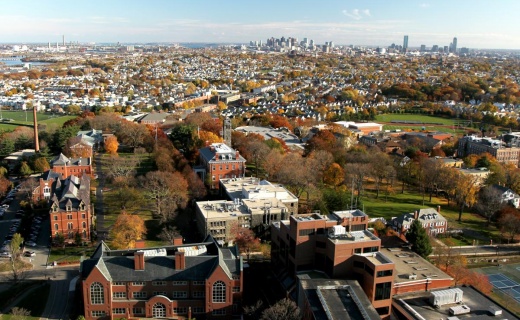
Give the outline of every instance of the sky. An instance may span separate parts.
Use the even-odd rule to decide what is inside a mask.
[[[433,45],[448,46],[454,37],[458,37],[458,48],[520,49],[520,24],[517,19],[520,8],[520,0],[320,0],[148,0],[23,0],[0,0],[0,43],[18,44],[40,42],[61,43],[63,34],[66,41],[106,43],[189,42],[244,43],[254,40],[265,42],[267,38],[296,37],[301,41],[305,36],[320,45],[330,40],[339,45],[389,46],[393,43],[402,45],[404,35],[409,35],[409,47],[418,47],[423,44],[429,47]]]

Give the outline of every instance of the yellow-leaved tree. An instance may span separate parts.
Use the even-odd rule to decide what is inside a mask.
[[[146,228],[143,219],[136,215],[129,214],[123,211],[118,217],[111,230],[110,233],[112,239],[111,246],[116,249],[122,249],[135,248],[135,242],[142,239],[146,233]]]
[[[207,142],[209,144],[215,143],[219,143],[223,142],[223,139],[214,133],[209,131],[201,130],[199,132],[199,139],[205,143]]]
[[[117,152],[119,144],[116,136],[110,136],[106,139],[105,144],[105,148],[106,152],[112,155],[118,154],[117,153]]]

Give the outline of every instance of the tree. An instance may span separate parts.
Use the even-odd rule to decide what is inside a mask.
[[[324,177],[323,179],[324,183],[325,183],[334,187],[336,187],[340,185],[344,182],[345,178],[345,173],[343,169],[339,164],[335,163],[333,163],[324,173]]]
[[[23,161],[20,166],[19,171],[20,175],[26,177],[32,174],[33,172],[29,165],[28,165],[27,161]]]
[[[251,229],[247,228],[241,227],[236,223],[232,228],[231,232],[234,236],[234,240],[237,245],[241,253],[247,253],[247,260],[249,260],[249,256],[251,252],[255,252],[259,250],[260,246],[260,239],[256,237],[254,233]]]
[[[408,242],[412,244],[412,250],[424,258],[428,257],[432,252],[432,248],[429,237],[418,219],[413,221],[413,222],[410,228],[406,234],[406,238]]]
[[[474,205],[477,199],[477,195],[479,190],[478,178],[470,175],[460,174],[456,178],[454,193],[454,198],[459,208],[459,214],[458,221],[461,221],[463,210],[465,206],[470,207]]]
[[[516,209],[511,208],[508,210],[503,210],[498,221],[498,225],[503,233],[508,236],[508,243],[513,241],[516,235],[520,233],[520,211]]]
[[[106,166],[106,171],[107,177],[113,180],[120,177],[128,179],[134,176],[136,165],[137,167],[139,157],[137,155],[133,155],[128,157],[122,157],[112,156],[103,162]]]
[[[227,106],[223,101],[219,101],[217,105],[218,109],[221,111],[225,110],[226,108],[227,110]]]
[[[143,239],[143,238],[146,233],[146,228],[143,219],[136,215],[129,214],[123,211],[118,217],[111,230],[110,233],[112,240],[112,246],[116,249],[126,249],[135,247],[135,241]]]
[[[154,171],[152,172],[148,172],[144,178],[143,176],[140,180],[142,186],[146,191],[146,197],[154,201],[155,211],[156,216],[163,222],[170,220],[173,218],[178,208],[183,208],[186,206],[188,198],[188,183],[178,171],[173,173],[169,172]]]
[[[42,173],[50,169],[50,166],[46,158],[44,157],[38,157],[34,162],[34,168],[35,172],[38,172]]]
[[[105,148],[106,152],[112,155],[116,155],[117,153],[118,148],[119,144],[116,136],[112,135],[107,138],[105,142]]]
[[[21,247],[24,241],[23,237],[19,233],[15,233],[9,245],[9,252],[11,256],[11,269],[13,282],[17,283],[22,277],[23,267],[21,263],[20,264]]]
[[[142,192],[133,187],[127,186],[121,186],[114,191],[116,196],[114,200],[118,206],[121,210],[130,211],[138,210],[142,205],[144,198]]]
[[[260,319],[263,320],[300,320],[302,317],[300,310],[294,302],[288,298],[284,298],[272,306],[264,310]]]
[[[8,179],[3,176],[0,176],[0,197],[3,197],[7,192],[10,188],[12,184],[12,182]]]
[[[13,307],[11,310],[11,315],[10,319],[15,320],[27,320],[30,315],[31,314],[29,310],[23,308],[17,307]]]
[[[483,216],[487,218],[488,222],[489,223],[496,212],[502,209],[505,205],[502,198],[502,193],[494,186],[487,186],[480,190],[478,200],[476,207],[477,211]]]

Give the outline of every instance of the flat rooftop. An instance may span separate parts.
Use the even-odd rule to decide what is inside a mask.
[[[282,140],[288,145],[301,145],[300,139],[295,135],[290,132],[284,130],[267,127],[251,126],[242,126],[236,128],[235,131],[243,132],[247,134],[252,133],[259,134],[263,136],[267,140],[273,138],[277,138]]]
[[[452,279],[452,277],[448,275],[409,249],[401,248],[382,248],[380,252],[384,254],[387,258],[395,264],[396,273],[394,277],[394,283],[403,283],[412,281],[423,280],[430,278],[431,280]]]
[[[375,252],[371,253],[367,253],[357,254],[366,257],[367,259],[375,265],[393,264],[391,263],[393,263],[390,259],[380,252]]]
[[[345,234],[339,235],[333,235],[329,234],[329,239],[335,243],[350,243],[354,242],[375,241],[379,241],[380,239],[368,230],[363,230],[361,231],[356,231],[346,232]]]
[[[246,216],[250,215],[246,207],[233,201],[219,200],[215,201],[201,201],[196,203],[200,211],[205,218],[209,220],[223,220],[232,219],[236,217],[241,215]]]
[[[309,304],[315,320],[343,319],[351,320],[381,319],[356,280],[334,280],[323,278],[317,278],[306,273],[298,275],[299,281],[305,297]]]
[[[221,179],[220,181],[226,192],[231,199],[258,198],[276,198],[287,201],[298,201],[297,197],[295,196],[282,185],[280,184],[273,184],[268,181],[250,177],[245,177],[243,178],[235,178]]]
[[[467,305],[470,309],[470,313],[456,316],[460,319],[485,320],[488,319],[506,319],[510,320],[519,318],[507,310],[497,304],[487,296],[478,291],[472,287],[467,287],[463,286],[459,287],[463,292],[463,305]],[[446,319],[450,317],[449,310],[450,307],[459,306],[459,304],[449,304],[436,308],[430,305],[429,300],[430,292],[419,292],[410,294],[396,295],[393,296],[394,302],[402,306],[404,303],[398,300],[401,299],[424,319]],[[501,315],[494,316],[488,311],[490,307],[492,307],[502,311]],[[414,319],[421,319],[418,317],[414,317]],[[432,290],[436,291],[440,290]]]

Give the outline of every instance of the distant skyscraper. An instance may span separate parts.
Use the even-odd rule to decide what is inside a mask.
[[[420,52],[425,52],[426,50],[426,44],[425,46],[424,44],[420,46]]]
[[[455,53],[457,52],[457,38],[455,37],[454,36],[452,45],[453,53]]]
[[[404,36],[403,47],[403,51],[405,51],[406,52],[408,48],[408,35],[406,35]]]

